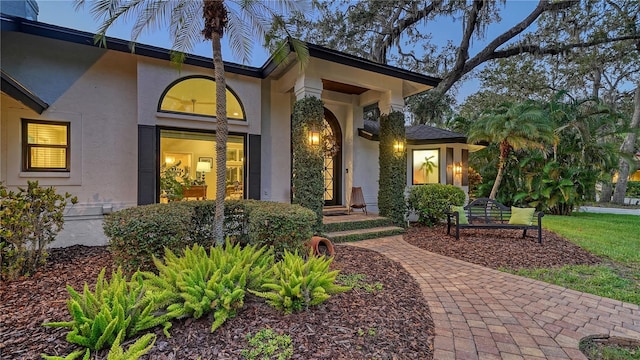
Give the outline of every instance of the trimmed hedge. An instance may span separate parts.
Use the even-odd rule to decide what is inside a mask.
[[[164,204],[145,205],[126,209],[105,216],[103,227],[105,233],[109,240],[108,248],[112,253],[116,264],[131,272],[138,269],[153,270],[153,256],[159,258],[163,256],[165,247],[174,252],[178,252],[197,243],[207,247],[214,244],[213,235],[213,220],[215,213],[215,201],[183,201]],[[281,256],[285,250],[304,253],[304,243],[310,239],[313,234],[313,226],[316,216],[312,211],[297,205],[251,200],[231,200],[225,202],[225,215],[224,232],[231,240],[247,244],[262,246],[266,245],[274,248],[276,256]]]
[[[430,226],[434,225],[440,221],[445,219],[446,213],[454,205],[459,206],[464,205],[466,196],[463,190],[453,185],[433,184],[419,185],[411,187],[407,201],[408,209],[416,212],[419,217],[419,222]]]
[[[406,151],[399,155],[395,153],[393,143],[397,140],[405,141],[405,137],[404,114],[396,111],[386,115],[381,115],[380,120],[379,166],[380,171],[379,176],[378,205],[380,215],[388,218],[394,222],[397,226],[405,226],[404,216],[406,211],[404,191],[406,186],[406,175],[407,171],[406,156]]]
[[[304,243],[310,240],[314,233],[313,228],[317,217],[314,212],[299,205],[271,202],[248,200],[245,205],[246,209],[247,229],[248,243],[260,247],[267,245],[273,247],[276,258],[280,258],[284,255],[284,251],[297,252],[300,254],[305,254]]]

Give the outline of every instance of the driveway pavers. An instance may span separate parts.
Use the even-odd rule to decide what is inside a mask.
[[[579,341],[586,336],[601,335],[622,337],[640,340],[640,308],[636,305],[601,297],[514,275],[433,253],[409,244],[400,235],[356,242],[348,245],[374,250],[401,264],[417,281],[429,306],[435,324],[434,359],[440,360],[455,359],[587,359],[578,348]]]

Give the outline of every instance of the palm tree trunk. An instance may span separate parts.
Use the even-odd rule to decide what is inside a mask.
[[[635,90],[634,101],[634,110],[630,126],[632,131],[628,133],[620,149],[621,153],[633,156],[635,151],[635,147],[637,136],[634,130],[637,130],[640,126],[640,82]],[[618,180],[616,184],[612,202],[618,204],[623,204],[627,188],[629,174],[632,168],[632,167],[628,159],[621,157],[619,161],[619,167]]]
[[[223,60],[221,50],[221,35],[214,31],[212,35],[213,62],[214,68],[216,87],[216,144],[215,148],[216,154],[216,190],[214,226],[214,238],[215,244],[220,245],[224,244],[224,233],[223,229],[224,221],[224,204],[226,185],[226,153],[228,133],[228,126],[226,110],[226,85]]]
[[[490,199],[495,200],[497,193],[499,187],[503,177],[504,173],[504,162],[501,158],[500,160],[498,170],[498,172],[490,194],[489,197]]]

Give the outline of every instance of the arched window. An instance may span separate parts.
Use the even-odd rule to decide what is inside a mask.
[[[158,110],[162,112],[166,112],[198,115],[216,117],[216,84],[213,78],[201,76],[194,76],[177,80],[168,87],[163,94],[160,101]],[[226,101],[227,115],[228,119],[237,120],[245,120],[244,110],[241,103],[235,93],[227,87],[226,91],[227,97]]]

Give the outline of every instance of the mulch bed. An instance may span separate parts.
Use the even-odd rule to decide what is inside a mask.
[[[265,303],[262,299],[247,295],[244,307],[235,318],[229,320],[214,333],[210,333],[211,317],[175,321],[170,331],[172,337],[166,339],[159,328],[157,342],[145,359],[238,359],[242,349],[248,348],[246,336],[267,327],[280,334],[290,334],[294,347],[294,359],[432,359],[433,323],[426,303],[417,284],[401,266],[372,251],[342,245],[338,245],[332,267],[346,273],[366,274],[369,283],[381,282],[383,290],[372,292],[356,290],[336,295],[324,303],[307,311],[285,316]],[[53,250],[45,268],[27,279],[0,283],[0,359],[38,359],[41,353],[65,355],[80,348],[65,341],[66,329],[46,328],[40,324],[50,321],[70,321],[66,306],[67,292],[65,288],[66,283],[80,290],[85,282],[93,284],[102,267],[113,268],[111,256],[104,247],[74,247]],[[107,358],[103,350],[98,358]]]
[[[365,274],[369,283],[381,282],[384,288],[380,291],[368,292],[359,289],[336,295],[323,304],[307,311],[285,316],[264,303],[262,299],[248,295],[243,309],[214,333],[210,333],[211,317],[175,321],[170,331],[172,337],[166,339],[159,328],[157,342],[145,359],[238,359],[242,349],[248,348],[246,336],[267,327],[280,334],[290,334],[294,345],[294,359],[432,359],[433,323],[426,303],[417,284],[401,266],[372,251],[337,244],[335,259],[331,268],[340,269],[344,273]],[[109,273],[113,268],[111,256],[104,247],[75,246],[70,248],[53,250],[46,266],[32,277],[16,281],[0,283],[0,359],[38,359],[41,353],[65,355],[80,348],[65,341],[66,329],[42,328],[41,323],[51,321],[66,321],[70,319],[66,307],[66,283],[79,290],[85,282],[93,284],[100,270],[105,266]],[[601,260],[553,233],[543,231],[543,245],[537,244],[535,237],[521,238],[521,232],[512,230],[465,230],[457,242],[454,237],[446,235],[446,228],[442,225],[431,228],[416,226],[409,229],[404,238],[411,244],[430,251],[492,268],[506,268],[513,269],[561,266],[571,264],[598,264]],[[105,358],[105,350],[98,355]]]
[[[544,230],[542,235],[543,243],[537,244],[537,231],[529,231],[526,238],[522,238],[522,230],[496,229],[461,229],[459,241],[452,236],[446,234],[446,225],[438,225],[433,227],[415,226],[410,228],[404,238],[408,242],[413,245],[432,252],[495,269],[504,268],[512,269],[557,267],[567,265],[592,265],[602,263],[601,259],[554,233]]]

